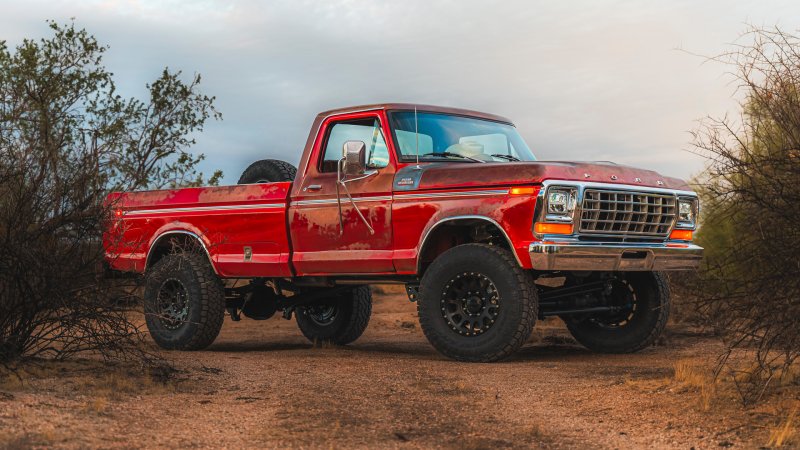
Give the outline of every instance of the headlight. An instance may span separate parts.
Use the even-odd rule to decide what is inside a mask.
[[[692,229],[696,227],[698,211],[698,200],[695,198],[680,198],[678,202],[678,215],[677,228],[690,228]]]
[[[571,218],[575,209],[576,203],[576,190],[572,188],[553,187],[548,190],[547,199],[547,214],[552,215]]]

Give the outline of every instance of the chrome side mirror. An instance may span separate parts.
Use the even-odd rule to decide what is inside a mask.
[[[341,197],[339,193],[339,187],[343,189],[354,210],[362,221],[366,226],[371,234],[375,233],[374,229],[359,209],[348,190],[347,183],[365,179],[373,175],[377,174],[377,171],[366,172],[366,144],[361,141],[346,141],[343,146],[343,156],[339,163],[337,170],[337,201],[339,212],[339,224],[340,236],[344,231],[344,227],[341,201]],[[348,177],[354,177],[350,179],[345,179]]]
[[[343,146],[343,171],[345,176],[356,176],[363,175],[366,170],[366,144],[361,141],[346,141]]]

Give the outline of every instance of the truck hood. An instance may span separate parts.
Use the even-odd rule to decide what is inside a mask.
[[[488,163],[466,163],[459,162],[437,163],[411,164],[397,171],[394,182],[394,190],[398,191],[501,186],[539,184],[546,180],[559,180],[617,184],[637,185],[656,188],[691,191],[691,187],[683,180],[661,175],[654,171],[631,167],[608,162],[581,162],[538,161],[534,162]]]

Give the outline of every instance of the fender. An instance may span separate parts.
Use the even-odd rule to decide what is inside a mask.
[[[211,256],[206,243],[198,233],[181,229],[174,229],[155,234],[156,237],[150,242],[143,270],[145,270],[149,265],[154,248],[156,248],[156,244],[163,238],[173,235],[180,234],[187,235],[193,238],[198,242],[199,242],[204,251],[215,274],[219,275],[217,269]]]
[[[441,225],[451,221],[468,219],[473,220],[481,220],[490,223],[500,230],[509,246],[509,248],[514,249],[513,244],[504,228],[495,220],[487,216],[481,215],[456,215],[458,216],[453,216],[442,218],[437,221],[432,225],[427,228],[417,247],[417,260],[416,267],[418,275],[421,271],[421,252],[429,236],[435,229]],[[522,265],[515,251],[511,251],[518,264]]]

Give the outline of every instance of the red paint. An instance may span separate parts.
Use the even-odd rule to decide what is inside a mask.
[[[285,229],[286,217],[286,206],[262,207],[257,205],[272,204],[285,205],[291,183],[268,184],[197,188],[112,194],[109,199],[125,213],[111,228],[106,236],[107,257],[113,269],[143,272],[148,252],[158,237],[167,232],[186,231],[199,236],[208,251],[217,272],[223,277],[250,277],[268,273],[277,276],[290,276],[288,264],[289,254],[288,236]],[[254,252],[252,262],[244,263],[244,246],[250,246]],[[227,210],[222,208],[233,206],[254,208]],[[208,208],[200,211],[187,211],[186,208]],[[171,211],[178,208],[182,211]]]
[[[601,183],[638,185],[649,187],[690,191],[691,189],[683,180],[662,176],[653,171],[608,163],[578,162],[537,161],[535,162],[518,162],[511,165],[503,162],[479,164],[446,164],[427,170],[419,189],[433,189],[462,187],[467,188],[476,188],[494,186],[507,186],[536,183],[546,180],[572,180]],[[658,184],[659,179],[664,185]]]
[[[150,249],[165,233],[186,232],[199,236],[207,250],[216,271],[221,277],[287,277],[311,275],[415,274],[421,245],[425,235],[441,221],[458,216],[483,216],[499,224],[509,239],[522,267],[532,268],[527,247],[536,239],[532,232],[535,201],[541,182],[550,179],[630,184],[671,189],[690,190],[685,182],[650,171],[604,163],[541,162],[517,163],[443,163],[426,169],[417,190],[392,191],[395,172],[411,164],[398,162],[385,109],[373,108],[366,111],[323,113],[314,122],[294,182],[166,190],[110,194],[109,201],[114,203],[114,217],[105,238],[108,259],[113,269],[143,272]],[[371,235],[343,194],[342,199],[344,230],[340,230],[336,193],[336,173],[319,173],[317,165],[327,127],[339,120],[375,117],[380,121],[390,156],[390,164],[375,176],[349,184],[351,194],[360,199],[359,208],[376,232]],[[252,250],[252,260],[245,261],[245,246]],[[322,188],[315,191],[304,190],[312,183]],[[509,194],[510,187],[524,187]]]
[[[388,135],[388,121],[384,111],[371,111],[337,115],[324,120],[310,153],[312,164],[306,164],[308,158],[303,159],[292,192],[292,200],[289,210],[291,240],[293,244],[293,264],[297,275],[360,274],[392,273],[393,234],[392,225],[392,185],[396,165],[394,148]],[[348,184],[349,191],[355,197],[372,197],[385,199],[359,203],[359,209],[369,221],[375,233],[371,235],[368,229],[358,216],[343,192],[341,192],[344,230],[340,230],[338,206],[335,202],[337,173],[320,173],[317,162],[322,155],[326,129],[338,120],[374,118],[379,119],[390,154],[390,165],[380,170],[376,176]],[[330,203],[303,206],[303,201],[326,201]],[[312,192],[304,189],[313,184],[320,185],[321,189]]]

